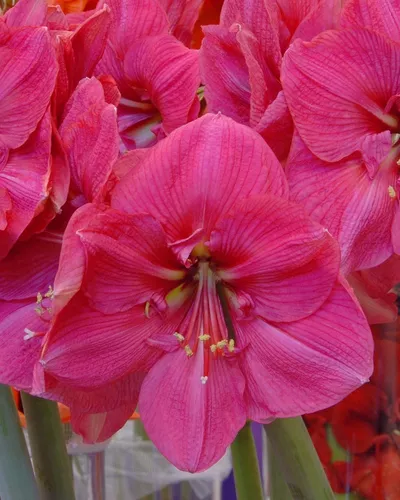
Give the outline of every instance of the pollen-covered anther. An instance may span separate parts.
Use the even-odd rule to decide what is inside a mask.
[[[228,351],[232,353],[233,352],[234,352],[235,347],[235,343],[234,339],[230,339],[228,343]]]
[[[217,345],[213,344],[210,346],[210,349],[213,354],[214,353],[215,353],[217,349]]]
[[[208,380],[208,376],[201,376],[200,378],[201,382],[203,385],[206,384],[207,380]]]
[[[51,285],[50,285],[48,290],[44,296],[46,298],[48,298],[53,299],[54,295],[54,291]]]
[[[391,199],[392,197],[392,199],[396,198],[396,192],[393,186],[390,185],[388,188],[388,193]]]
[[[151,305],[149,301],[148,300],[145,304],[144,313],[147,318],[150,318],[150,307]]]
[[[176,333],[172,334],[176,337],[179,342],[181,342],[185,340],[184,336],[178,332],[174,332]]]
[[[45,312],[45,308],[44,310],[42,306],[39,306],[34,309],[37,315],[42,316]]]
[[[216,345],[216,347],[219,349],[223,349],[226,345],[227,347],[228,341],[224,339],[224,340],[219,341]]]
[[[186,345],[184,349],[188,357],[189,357],[193,356],[193,352],[191,348],[189,347],[191,346]]]
[[[200,341],[204,341],[203,342],[207,341],[211,339],[211,336],[207,334],[203,334],[198,337]]]
[[[41,293],[39,291],[37,294],[36,302],[37,304],[41,304],[43,300],[43,297]]]

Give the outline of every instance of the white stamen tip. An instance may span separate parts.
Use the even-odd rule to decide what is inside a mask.
[[[25,328],[24,331],[27,334],[22,338],[26,341],[29,340],[35,336],[36,334],[36,333],[27,328]]]
[[[207,380],[208,380],[208,376],[201,376],[200,378],[201,382],[203,385],[206,384]]]

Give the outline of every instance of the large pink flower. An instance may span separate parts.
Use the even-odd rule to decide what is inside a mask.
[[[58,266],[64,230],[69,218],[76,207],[88,202],[102,203],[106,196],[113,163],[117,159],[119,139],[117,127],[115,107],[105,101],[103,87],[96,78],[82,80],[66,106],[60,129],[61,138],[54,138],[50,177],[47,181],[49,195],[41,212],[36,215],[20,240],[0,263],[0,381],[26,391],[31,391],[33,382],[34,366],[40,356],[42,340],[53,320],[54,303],[53,285]],[[91,391],[76,388],[72,391],[56,381],[51,382],[51,393],[42,396],[62,401],[73,409],[73,419],[78,429],[84,429],[97,439],[101,440],[108,427],[110,418],[112,422],[126,420],[133,411],[135,404],[126,400],[137,397],[136,374],[116,385],[112,397],[103,397],[110,392],[109,386]],[[47,113],[36,131],[29,140],[18,152],[29,145],[34,146],[34,152],[26,160],[20,153],[15,171],[22,184],[20,190],[24,195],[29,179],[23,173],[26,164],[34,165],[36,157],[49,161],[51,130],[49,126],[50,121]],[[65,148],[66,163],[63,153],[59,158],[56,151],[61,139]],[[23,206],[28,206],[29,198],[25,193]],[[9,172],[12,167],[7,167],[3,172]]]
[[[339,250],[331,235],[304,213],[300,206],[288,202],[286,181],[280,165],[260,135],[224,116],[210,114],[179,129],[142,155],[138,166],[136,150],[123,159],[125,175],[112,193],[111,208],[86,205],[76,212],[67,231],[55,285],[54,309],[57,315],[52,328],[44,340],[41,359],[36,368],[35,391],[50,391],[55,380],[67,387],[92,390],[129,377],[146,375],[140,391],[139,406],[146,430],[161,452],[179,468],[192,471],[206,469],[221,457],[247,419],[263,422],[321,409],[340,400],[370,377],[372,365],[372,345],[368,323],[345,284],[339,280]],[[109,433],[122,425],[120,420],[109,426]],[[126,161],[131,155],[133,159],[130,172]]]
[[[200,82],[197,51],[190,50],[169,33],[169,22],[165,12],[157,0],[146,0],[140,3],[133,0],[110,0],[112,21],[108,40],[104,55],[96,70],[98,75],[111,75],[115,80],[122,96],[118,106],[118,121],[123,150],[146,147],[154,144],[168,133],[198,116],[200,108],[197,92]]]
[[[400,154],[398,96],[400,89],[400,75],[396,68],[400,63],[400,46],[382,35],[368,30],[354,29],[339,31],[328,31],[308,42],[295,42],[285,55],[282,76],[285,93],[298,133],[293,142],[289,160],[288,174],[294,200],[303,203],[308,211],[330,230],[340,243],[345,272],[376,266],[388,258],[392,253],[400,251],[400,228],[398,159]]]

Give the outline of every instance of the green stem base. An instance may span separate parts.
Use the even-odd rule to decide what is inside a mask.
[[[231,446],[232,458],[237,500],[263,500],[264,496],[262,487],[259,467],[254,439],[249,421],[239,432]]]
[[[301,417],[296,418],[276,419],[271,423],[264,426],[266,432],[274,454],[283,476],[292,494],[293,500],[334,500],[334,496],[311,439],[303,421]]]
[[[70,463],[66,448],[63,430],[58,411],[57,403],[29,395],[21,392],[22,401],[27,422],[27,426],[33,461],[41,500],[71,500],[75,499]]]

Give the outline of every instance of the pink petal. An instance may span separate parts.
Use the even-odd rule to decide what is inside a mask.
[[[82,24],[78,28],[71,37],[71,42],[74,53],[74,64],[71,70],[73,77],[73,81],[75,85],[83,78],[92,76],[96,66],[103,55],[106,45],[111,23],[110,9],[106,4],[103,9],[98,10]]]
[[[293,132],[293,124],[283,91],[280,91],[274,101],[268,106],[255,129],[266,141],[279,160],[282,161],[287,158],[292,140]]]
[[[48,6],[46,0],[19,0],[14,6],[5,13],[4,18],[9,27],[36,26],[44,26],[46,21]]]
[[[81,243],[78,231],[92,215],[98,214],[101,210],[93,205],[86,204],[74,213],[69,222],[64,234],[58,269],[54,284],[54,300],[53,307],[54,313],[59,312],[73,297],[80,289],[84,275],[86,258],[84,249]]]
[[[259,320],[243,323],[239,331],[250,345],[243,352],[241,366],[246,377],[246,392],[249,418],[261,422],[279,418],[295,416],[320,410],[334,404],[368,380],[373,368],[373,346],[372,337],[366,319],[348,291],[338,283],[329,299],[315,314],[297,322],[269,325]]]
[[[165,307],[164,296],[172,289],[178,286],[185,275],[184,267],[178,265],[172,251],[168,248],[161,224],[148,215],[128,216],[115,211],[109,211],[87,220],[80,228],[78,233],[86,253],[86,265],[84,283],[85,292],[94,307],[106,313],[113,313],[127,310],[136,305],[152,300],[160,309]]]
[[[250,105],[251,93],[248,70],[244,56],[236,39],[236,34],[221,26],[207,26],[203,28],[204,36],[200,53],[200,63],[202,80],[205,84],[205,94],[209,111],[214,112],[221,112],[241,123],[249,125],[250,115]]]
[[[295,42],[286,53],[282,70],[282,80],[286,98],[296,126],[301,137],[314,154],[326,161],[337,161],[357,151],[361,151],[370,171],[373,172],[390,150],[390,124],[396,125],[396,119],[385,112],[385,105],[393,95],[397,94],[400,88],[400,75],[395,68],[400,62],[400,48],[378,34],[365,30],[353,30],[351,31],[330,31],[323,33],[308,43]],[[382,65],[383,60],[392,60],[392,64]],[[364,75],[363,80],[359,78],[360,73]]]
[[[116,432],[122,428],[135,410],[137,399],[132,401],[132,403],[117,408],[108,412],[98,413],[87,413],[77,410],[71,410],[71,423],[73,431],[83,437],[84,442],[91,443],[103,442],[112,437]],[[114,388],[110,386],[108,390],[113,390]]]
[[[279,3],[282,19],[291,36],[291,41],[299,38],[305,41],[311,40],[315,36],[324,31],[337,28],[339,22],[342,0],[279,0]]]
[[[7,193],[11,202],[11,206],[7,213],[7,224],[1,232],[0,258],[4,257],[32,220],[43,208],[47,194],[50,171],[51,126],[49,113],[46,113],[35,131],[24,145],[19,148],[9,152],[7,163],[0,172],[0,185]]]
[[[124,63],[125,73],[130,86],[144,89],[148,92],[151,101],[161,114],[163,122],[163,129],[168,133],[192,119],[191,112],[194,105],[198,101],[197,92],[200,82],[200,77],[198,65],[198,52],[187,48],[173,37],[169,35],[162,35],[155,37],[147,37],[133,45],[127,53]]]
[[[159,0],[162,6],[167,14],[170,25],[170,32],[178,39],[187,45],[190,45],[193,30],[203,4],[203,0]]]
[[[28,340],[24,340],[26,327],[33,332],[46,332],[48,324],[39,317],[35,311],[36,303],[36,298],[32,297],[21,301],[14,301],[8,302],[0,299],[0,382],[14,387],[21,390],[31,390],[34,366],[40,355],[42,337],[34,337]]]
[[[309,151],[297,134],[294,139],[286,170],[291,188],[291,196],[293,200],[303,205],[309,214],[327,228],[339,242],[342,254],[342,268],[345,273],[378,265],[393,253],[391,229],[398,201],[390,197],[389,186],[396,186],[397,164],[382,166],[372,180],[360,158],[356,156],[334,163],[327,163],[320,160]]]
[[[255,314],[272,321],[294,321],[308,316],[316,311],[330,295],[336,279],[339,268],[340,256],[336,243],[326,230],[306,215],[301,206],[293,204],[279,198],[264,196],[245,201],[240,204],[225,218],[219,222],[212,233],[209,246],[218,269],[218,274],[230,286],[250,295],[255,305]]]
[[[204,229],[206,239],[217,222],[225,215],[237,201],[256,194],[269,193],[287,197],[286,182],[282,168],[269,148],[258,134],[226,117],[219,115],[208,114],[198,120],[178,129],[150,150],[140,165],[125,176],[117,186],[112,197],[112,206],[129,213],[149,213],[162,223],[170,242],[184,240],[200,229]],[[172,185],[171,179],[176,180]]]
[[[119,141],[115,106],[106,103],[102,84],[95,78],[82,80],[68,102],[63,120],[59,130],[63,144],[67,154],[71,171],[71,187],[75,196],[83,194],[86,201],[103,201],[105,194],[106,184],[114,163],[118,157]]]
[[[244,378],[236,363],[220,358],[213,360],[209,379],[205,385],[200,382],[203,365],[200,353],[189,359],[181,348],[176,352],[164,355],[156,364],[144,380],[139,399],[139,410],[147,433],[162,454],[179,469],[194,472],[205,470],[214,464],[222,457],[240,429],[245,424],[246,414],[243,400]]]
[[[49,105],[50,97],[53,91],[57,72],[57,66],[54,51],[51,44],[47,28],[22,28],[11,33],[9,38],[0,42],[0,59],[2,63],[0,70],[0,142],[9,148],[17,148],[25,142],[30,134],[34,131]]]
[[[98,66],[96,74],[109,74],[114,77],[118,84],[123,80],[123,71],[122,62],[127,52],[134,43],[144,37],[168,32],[169,24],[165,11],[157,0],[144,0],[140,2],[133,0],[119,1],[121,0],[108,0],[108,4],[111,10],[111,23],[108,42],[103,57]]]
[[[225,0],[221,13],[221,25],[226,28],[230,28],[234,24],[238,23],[249,30],[254,34],[260,45],[261,53],[266,65],[270,68],[273,74],[278,77],[281,63],[281,52],[279,40],[279,5],[275,2],[260,0]]]
[[[51,233],[44,232],[25,242],[21,242],[14,247],[6,258],[0,261],[0,298],[6,300],[18,300],[30,298],[32,305],[36,300],[37,292],[46,293],[53,284],[58,265],[58,261],[61,248],[61,239],[52,239]]]
[[[127,374],[134,372],[146,371],[159,357],[160,351],[148,345],[146,339],[153,333],[155,328],[161,330],[164,324],[158,315],[154,315],[152,319],[146,318],[143,304],[128,311],[107,315],[91,308],[82,295],[78,294],[57,316],[53,325],[46,338],[41,355],[41,363],[45,373],[57,379],[60,383],[85,389],[97,388],[114,381]],[[165,333],[172,335],[173,330]],[[169,331],[174,329],[169,325]]]
[[[341,18],[341,26],[345,28],[362,27],[371,29],[385,35],[398,42],[400,41],[400,6],[397,0],[348,0],[344,6]]]

